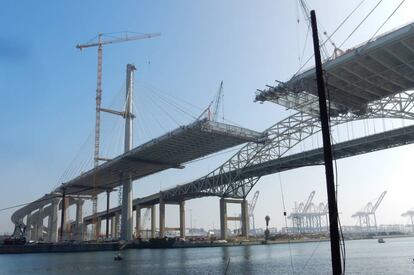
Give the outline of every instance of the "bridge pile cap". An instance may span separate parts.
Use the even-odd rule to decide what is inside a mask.
[[[62,192],[63,188],[70,194],[92,195],[93,192],[102,192],[120,185],[122,182],[130,177],[134,180],[171,168],[183,168],[182,164],[237,145],[247,142],[257,142],[262,139],[263,134],[247,129],[235,126],[203,119],[186,126],[182,126],[166,134],[141,145],[89,171],[58,187],[54,192]]]
[[[401,28],[387,33],[354,48],[350,49],[333,59],[328,60],[323,64],[333,115],[344,113],[364,114],[367,108],[367,104],[398,93],[409,90],[414,89],[414,22]],[[264,91],[259,90],[254,99],[259,102],[270,101],[286,107],[313,114],[318,113],[316,76],[314,67],[292,77],[289,81],[281,83],[274,87],[270,87]]]

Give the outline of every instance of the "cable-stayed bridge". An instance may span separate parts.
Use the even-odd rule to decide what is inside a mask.
[[[175,161],[170,161],[180,155],[166,148],[159,148],[160,154],[157,159],[144,159],[137,151],[145,150],[145,146],[130,151],[106,164],[111,169],[92,170],[62,185],[48,195],[56,200],[59,195],[67,191],[69,195],[89,195],[91,190],[98,190],[102,192],[119,185],[124,178],[134,179],[154,173],[166,168],[180,168],[183,163],[235,145],[247,142],[245,146],[219,167],[198,180],[135,201],[137,228],[140,221],[140,208],[151,208],[153,220],[155,216],[154,204],[159,204],[159,237],[165,236],[165,204],[176,203],[180,205],[180,232],[184,237],[185,215],[185,200],[207,196],[221,196],[220,205],[222,238],[226,235],[227,220],[236,219],[227,216],[226,203],[241,203],[242,234],[247,237],[248,233],[248,216],[246,197],[262,176],[304,166],[322,164],[322,150],[317,149],[297,154],[290,154],[297,145],[316,134],[321,130],[317,105],[315,73],[313,68],[304,72],[296,74],[290,80],[260,91],[256,95],[256,101],[270,101],[298,112],[278,122],[261,133],[257,133],[243,128],[226,125],[220,125],[228,130],[224,136],[217,135],[227,140],[223,143],[213,135],[209,139],[195,138],[202,146],[192,143],[195,139],[185,138],[172,146],[176,149],[186,148],[181,154],[191,154]],[[414,95],[411,91],[414,87],[414,25],[410,24],[346,52],[342,55],[325,62],[324,66],[331,118],[331,127],[359,121],[377,119],[391,119],[414,120]],[[413,139],[412,126],[401,128],[337,144],[335,148],[335,158],[342,158],[412,143]],[[52,203],[50,216],[57,215],[57,206],[46,197],[15,212],[12,219],[15,224],[24,223],[24,218],[31,231],[33,225],[42,224],[44,213],[43,207]],[[98,224],[103,217],[108,218],[113,214],[115,219],[111,221],[111,236],[117,236],[117,225],[121,222],[119,218],[119,209],[107,209],[106,213],[93,217]],[[84,239],[84,219],[77,215],[76,223],[83,233],[77,238]],[[52,223],[49,232],[57,231],[56,218],[51,218]],[[38,220],[32,218],[33,214],[39,216]],[[90,222],[92,217],[87,217],[85,222]],[[214,149],[208,146],[215,143]],[[207,134],[198,132],[197,136]],[[194,123],[211,123],[207,121]],[[74,200],[82,201],[83,197]]]

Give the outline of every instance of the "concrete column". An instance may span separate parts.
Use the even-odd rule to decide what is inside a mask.
[[[26,240],[29,241],[31,240],[31,232],[32,222],[32,218],[31,218],[32,216],[30,212],[28,215],[27,213],[26,224],[26,230],[25,228],[26,236]]]
[[[37,226],[37,240],[42,241],[43,239],[43,224],[44,212],[44,208],[42,207],[38,209]]]
[[[221,239],[225,240],[227,237],[227,209],[226,200],[223,198],[221,198],[220,201],[220,223],[221,235]]]
[[[156,210],[155,205],[152,205],[151,208],[151,238],[155,238],[156,230]]]
[[[120,218],[120,214],[118,211],[115,215],[115,231],[114,238],[119,238],[119,228]]]
[[[111,222],[111,234],[110,234],[112,239],[115,238],[116,225],[115,222],[115,216],[110,218]]]
[[[49,216],[48,223],[48,241],[51,242],[58,242],[58,206],[60,199],[52,199]]]
[[[136,238],[140,238],[141,236],[141,209],[139,205],[137,205],[136,208],[136,230],[135,228],[136,235],[135,233]]]
[[[132,121],[134,117],[132,113],[132,105],[134,76],[135,66],[131,64],[127,64],[126,91],[125,120],[124,152],[128,152],[132,149],[133,133],[133,126]],[[133,240],[133,219],[132,214],[133,210],[132,203],[132,180],[129,176],[123,183],[122,211],[121,234],[121,240]]]
[[[97,234],[96,238],[98,239],[101,233],[101,218],[99,217],[97,217],[96,224],[96,230]]]
[[[180,211],[180,236],[181,238],[185,238],[185,201],[181,201],[179,205]]]
[[[165,204],[162,198],[162,194],[160,192],[159,214],[160,215],[159,220],[159,228],[160,226],[159,232],[159,236],[160,238],[164,238],[165,234]]]
[[[82,199],[78,199],[76,202],[76,223],[75,236],[75,240],[80,241],[84,240],[83,239],[83,208],[84,200]]]
[[[242,203],[241,201],[241,216],[242,232],[242,236],[246,238],[248,238],[249,232],[249,223],[248,206],[248,202],[246,199],[243,199]]]

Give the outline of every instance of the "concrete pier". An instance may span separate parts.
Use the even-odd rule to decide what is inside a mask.
[[[180,236],[181,238],[185,238],[185,201],[181,201],[179,205],[180,215]]]
[[[133,210],[132,201],[132,179],[128,177],[123,183],[122,208],[121,236],[121,240],[133,240],[133,219],[132,214]],[[132,109],[133,85],[135,66],[127,63],[126,97],[126,103],[124,116],[125,118],[125,131],[124,148],[124,152],[129,152],[132,148],[132,138],[133,128],[132,122],[133,118]]]
[[[38,241],[42,241],[43,239],[43,226],[44,212],[44,208],[42,207],[38,209],[37,226],[37,239]]]
[[[28,241],[31,240],[31,233],[32,221],[31,217],[32,217],[31,213],[28,213],[26,219],[26,238]]]
[[[115,215],[115,229],[113,238],[119,238],[119,230],[120,226],[119,228],[120,222],[120,214],[118,211]]]
[[[112,239],[116,238],[115,237],[116,226],[115,223],[115,217],[111,217],[110,220],[111,232],[110,230],[111,234],[110,234]]]
[[[77,200],[76,201],[76,221],[75,234],[74,239],[78,241],[82,241],[83,239],[83,207],[84,201],[83,199],[79,199]]]
[[[241,223],[241,234],[243,237],[248,238],[249,228],[248,204],[247,200],[243,199],[244,200],[229,199],[221,198],[220,201],[220,219],[221,235],[221,239],[226,239],[227,237],[227,222],[230,221],[240,221]],[[241,208],[241,213],[240,217],[229,217],[227,214],[227,203],[240,204]]]
[[[51,205],[48,222],[48,241],[51,242],[58,242],[58,207],[60,199],[52,199]]]
[[[224,198],[221,198],[220,201],[220,221],[221,239],[225,240],[226,238],[227,240],[227,207],[226,202]]]
[[[135,234],[136,238],[139,238],[141,235],[141,209],[139,205],[137,205],[136,208],[136,221]]]
[[[159,207],[159,228],[159,236],[160,238],[164,238],[165,236],[165,203],[162,198],[162,194],[160,192],[160,197],[159,202],[160,200]]]
[[[151,238],[155,238],[156,236],[156,210],[155,205],[152,205],[151,208]]]

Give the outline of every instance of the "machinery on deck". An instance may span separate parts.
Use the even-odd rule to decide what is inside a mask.
[[[16,225],[15,223],[15,228],[13,234],[9,237],[5,239],[4,240],[4,244],[7,245],[22,245],[26,243],[26,239],[25,235],[26,227],[23,223],[17,223]]]

